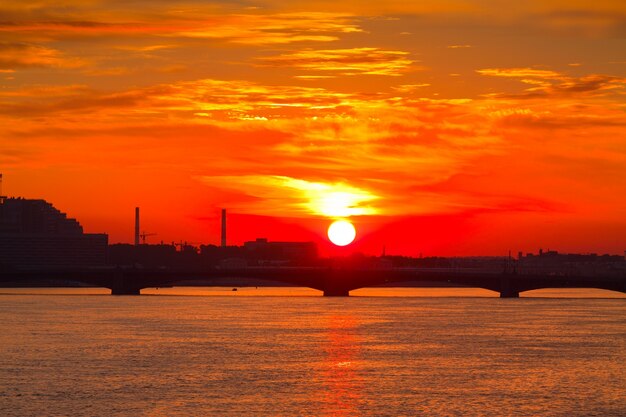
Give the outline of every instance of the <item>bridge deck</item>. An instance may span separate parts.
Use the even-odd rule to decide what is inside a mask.
[[[360,288],[410,282],[428,282],[430,286],[436,284],[483,288],[498,292],[504,297],[518,297],[520,292],[544,288],[598,288],[622,292],[626,292],[626,276],[622,275],[584,277],[578,276],[506,273],[501,271],[468,269],[419,268],[362,269],[354,268],[257,267],[234,269],[163,269],[117,268],[17,271],[0,273],[0,285],[18,285],[39,282],[54,282],[81,283],[86,285],[110,288],[113,294],[139,294],[142,288],[174,286],[183,282],[187,285],[196,282],[206,285],[219,279],[242,279],[265,280],[300,286],[309,287],[323,291],[325,295],[348,295],[349,291]]]

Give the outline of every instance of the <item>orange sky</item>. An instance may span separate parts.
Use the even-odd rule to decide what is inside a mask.
[[[46,199],[81,222],[88,232],[109,232],[111,242],[132,242],[134,206],[141,206],[144,231],[157,234],[149,242],[180,240],[203,243],[219,242],[219,208],[226,207],[230,214],[229,242],[236,244],[262,236],[274,240],[316,240],[326,254],[361,252],[379,254],[385,244],[389,254],[462,255],[534,251],[540,247],[563,251],[623,253],[626,248],[626,6],[623,1],[529,1],[506,5],[494,0],[472,1],[213,1],[30,0],[0,4],[0,171],[5,175],[4,194]],[[348,217],[357,226],[357,242],[347,248],[334,250],[326,241],[325,229],[334,217]]]

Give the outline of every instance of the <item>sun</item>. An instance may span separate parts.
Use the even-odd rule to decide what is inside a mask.
[[[353,242],[356,236],[356,232],[355,228],[353,224],[346,220],[337,220],[330,225],[328,229],[328,237],[332,243],[338,246],[345,246]]]

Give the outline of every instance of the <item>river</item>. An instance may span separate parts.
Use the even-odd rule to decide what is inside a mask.
[[[96,289],[0,289],[0,416],[483,416],[515,415],[526,416],[626,416],[626,301],[621,294],[589,290],[544,290],[519,299],[499,299],[488,291],[467,289],[391,289],[359,290],[350,298],[321,297],[313,290],[294,288],[238,289],[178,288],[146,291],[146,296],[109,296]]]

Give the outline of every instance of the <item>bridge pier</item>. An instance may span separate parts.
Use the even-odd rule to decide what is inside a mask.
[[[519,291],[508,289],[507,290],[501,291],[500,294],[500,298],[519,298]]]
[[[500,283],[500,298],[519,298],[519,290],[517,289],[514,281],[517,277],[514,275],[510,275],[505,273],[501,276]]]
[[[113,287],[115,288],[111,288],[111,295],[140,295],[140,289],[138,288],[118,287]]]
[[[349,290],[341,288],[325,288],[323,292],[323,296],[326,297],[348,297],[349,295]]]
[[[137,275],[138,271],[140,274],[144,271],[130,270],[124,270],[119,268],[113,273],[115,274],[109,282],[107,282],[105,286],[111,289],[111,295],[140,295],[140,289],[144,286],[140,278],[144,277],[141,275]]]

